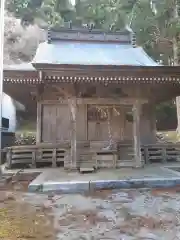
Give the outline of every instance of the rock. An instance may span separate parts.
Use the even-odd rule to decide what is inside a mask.
[[[4,203],[6,200],[6,196],[4,192],[0,192],[0,203]]]
[[[129,226],[128,224],[126,225],[127,224],[119,226],[120,235],[121,234],[122,234],[130,236],[134,236],[137,232],[137,228]]]
[[[127,203],[132,202],[132,199],[130,198],[128,193],[124,192],[120,192],[115,194],[114,194],[111,196],[112,200],[112,201],[116,202],[120,202]]]
[[[16,200],[16,198],[14,194],[10,192],[2,192],[1,190],[0,195],[0,202],[2,203],[9,200],[9,201],[12,200]]]
[[[123,234],[121,234],[118,239],[119,240],[134,240],[134,237],[125,235]]]
[[[53,201],[54,199],[55,194],[52,192],[53,193],[49,193],[48,196],[48,200],[49,200]]]
[[[106,219],[108,221],[114,221],[115,223],[116,219],[116,213],[112,210],[105,210],[101,212],[98,212],[97,216],[101,219]]]
[[[24,189],[23,185],[20,183],[18,182],[14,184],[13,189],[16,191],[20,191]]]
[[[137,239],[152,240],[159,240],[162,238],[158,238],[160,237],[154,234],[149,232],[148,229],[144,228],[143,227],[137,235],[136,234]]]
[[[52,205],[51,201],[47,200],[49,201],[44,202],[42,205],[42,209],[44,210],[48,210],[52,209]]]
[[[9,200],[16,200],[16,199],[15,195],[11,192],[7,192],[6,195],[6,199]]]

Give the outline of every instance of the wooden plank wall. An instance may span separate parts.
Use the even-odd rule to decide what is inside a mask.
[[[70,114],[68,106],[65,104],[42,104],[42,142],[53,143],[59,142],[66,141],[71,139],[71,129]],[[87,114],[86,105],[79,105],[77,111],[78,111],[77,116],[77,140],[82,141],[87,140]]]
[[[119,114],[120,115],[115,114],[112,110],[113,113],[110,120],[111,128],[113,139],[119,141],[128,140],[132,140],[132,122],[130,122],[126,121],[126,113],[129,109],[127,107],[119,106],[121,107],[116,107],[116,109]],[[108,128],[108,124],[107,121],[97,123],[92,121],[88,122],[88,139],[92,141],[107,141],[109,138]]]
[[[70,114],[69,109],[66,103],[62,104],[49,104],[43,103],[42,106],[42,135],[42,142],[53,143],[71,140],[71,131]],[[77,110],[77,140],[82,141],[90,140],[91,141],[108,141],[109,137],[108,130],[108,125],[107,121],[98,123],[96,122],[87,122],[87,104],[79,104]],[[132,122],[127,121],[126,114],[130,109],[124,106],[122,106],[117,109],[120,115],[112,115],[110,122],[112,130],[113,139],[120,141],[127,141],[132,140],[133,135],[132,126]],[[152,123],[153,119],[150,118],[151,113],[146,105],[143,106],[141,117],[141,143],[144,144],[153,143],[155,140],[155,132],[152,128]]]
[[[155,110],[155,106],[151,104],[144,104],[142,108],[141,116],[140,120],[141,128],[140,127],[141,133],[141,143],[144,144],[151,144],[156,142],[156,127]]]
[[[53,105],[43,104],[42,107],[42,142],[45,142],[54,143],[66,140],[70,140],[70,117],[69,108],[66,107],[68,106],[64,104],[58,105]]]

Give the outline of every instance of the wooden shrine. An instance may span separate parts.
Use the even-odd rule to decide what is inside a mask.
[[[120,167],[126,165],[134,167],[142,167],[144,163],[144,153],[143,146],[156,143],[156,127],[155,110],[156,104],[173,98],[180,95],[180,81],[179,68],[170,66],[160,66],[145,53],[142,48],[136,46],[134,35],[131,31],[125,30],[117,32],[103,32],[99,30],[89,30],[85,28],[75,29],[66,29],[62,28],[49,30],[47,42],[41,43],[38,48],[32,63],[16,65],[4,69],[4,91],[9,95],[23,104],[33,115],[37,110],[37,122],[36,145],[11,148],[8,152],[8,160],[11,164],[13,160],[12,155],[20,151],[31,151],[33,165],[43,160],[43,151],[47,152],[47,159],[52,160],[54,167],[59,160],[59,156],[65,168],[79,169],[83,162],[89,163],[93,168],[104,167]]]

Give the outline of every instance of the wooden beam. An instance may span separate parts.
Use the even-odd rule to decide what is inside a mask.
[[[133,103],[138,99],[136,98],[77,98],[77,104],[98,105],[106,106],[109,105],[133,105]],[[41,101],[41,103],[48,104],[68,104],[68,100],[66,99],[61,98],[58,100],[47,100]],[[148,99],[139,99],[138,101],[142,104],[147,103],[148,103]]]
[[[79,104],[83,104],[102,105],[102,106],[104,105],[108,106],[106,105],[132,105],[133,103],[136,99],[132,98],[86,98],[88,99],[84,98],[80,98],[82,99],[78,99],[77,102]],[[146,99],[139,99],[139,100],[143,105],[143,103],[147,103],[149,101]]]
[[[43,64],[34,64],[36,68],[36,69],[40,69],[45,73],[56,72],[54,73],[63,72],[67,72],[74,71],[74,76],[76,76],[77,71],[82,71],[91,72],[109,72],[107,71],[114,73],[112,72],[119,73],[120,75],[121,72],[129,74],[129,72],[133,73],[133,74],[137,72],[138,73],[142,75],[146,76],[149,74],[153,75],[151,76],[161,75],[166,77],[167,76],[174,76],[176,73],[178,77],[179,75],[179,66],[136,66],[120,65],[122,66],[116,65],[93,65],[67,64],[47,64],[41,63]]]
[[[36,135],[36,144],[41,142],[42,130],[42,106],[41,102],[37,102],[37,120]]]
[[[136,168],[141,167],[142,167],[142,162],[141,149],[140,132],[140,120],[141,106],[140,102],[137,100],[136,100],[133,105],[133,130],[134,146],[134,157],[135,163],[134,163]]]
[[[72,93],[70,93],[62,87],[60,87],[56,85],[52,85],[51,87],[55,88],[57,91],[63,95],[64,95],[65,99],[66,97],[66,102],[69,97],[70,99],[71,94]]]

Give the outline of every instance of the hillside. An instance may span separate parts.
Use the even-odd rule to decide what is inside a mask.
[[[31,61],[36,51],[36,49],[39,43],[45,40],[45,32],[42,30],[36,25],[30,25],[26,27],[23,27],[20,20],[16,18],[11,14],[6,12],[5,15],[5,31],[4,52],[4,64],[14,64],[23,62],[27,62]]]

